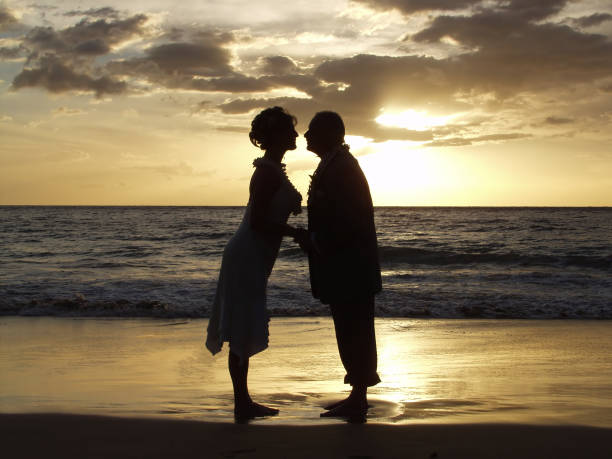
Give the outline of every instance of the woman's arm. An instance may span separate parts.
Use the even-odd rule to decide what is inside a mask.
[[[250,187],[251,199],[251,218],[250,223],[253,230],[270,235],[279,236],[288,236],[295,237],[297,233],[295,228],[287,224],[283,224],[269,221],[267,217],[271,201],[274,195],[281,185],[281,182],[277,172],[268,167],[263,166],[256,169],[251,179]]]

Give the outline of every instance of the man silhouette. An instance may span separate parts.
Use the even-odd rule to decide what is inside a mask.
[[[328,406],[321,417],[348,417],[365,415],[367,408],[367,388],[381,382],[377,373],[377,357],[374,327],[374,295],[381,290],[381,278],[371,196],[366,179],[357,161],[352,155],[344,142],[345,128],[341,117],[335,112],[326,111],[317,113],[312,120],[306,133],[307,149],[322,158],[312,178],[308,198],[308,231],[304,230],[296,239],[308,253],[312,294],[323,303],[330,304],[340,357],[346,371],[345,382],[353,387],[348,398]]]

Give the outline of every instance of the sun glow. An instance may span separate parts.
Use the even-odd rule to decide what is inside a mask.
[[[438,126],[442,126],[448,123],[456,115],[442,116],[434,116],[430,115],[425,111],[418,111],[411,109],[400,112],[384,112],[375,119],[376,122],[382,125],[392,127],[397,127],[419,131],[424,131]]]
[[[360,164],[369,183],[375,205],[382,202],[386,205],[428,205],[435,204],[440,194],[449,187],[456,185],[456,178],[453,173],[453,167],[448,160],[437,152],[431,149],[416,148],[407,142],[389,141],[379,144],[373,143],[368,146],[374,153],[359,157]]]

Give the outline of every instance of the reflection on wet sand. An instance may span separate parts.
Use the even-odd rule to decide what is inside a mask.
[[[425,320],[399,319],[377,319],[380,384],[372,389],[367,422],[386,423],[508,422],[612,426],[612,323],[595,321]],[[178,321],[142,319],[113,320],[4,317],[0,321],[0,412],[64,412],[183,418],[227,422],[233,421],[232,389],[226,369],[227,349],[214,358],[202,346],[206,320]],[[265,424],[306,424],[335,423],[343,421],[318,418],[323,406],[346,395],[347,386],[341,384],[344,373],[338,358],[331,319],[319,318],[274,318],[271,323],[270,348],[257,356],[250,375],[250,389],[257,401],[280,408],[280,416],[254,421]]]

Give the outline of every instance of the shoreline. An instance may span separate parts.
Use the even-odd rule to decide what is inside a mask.
[[[386,458],[398,457],[417,458],[540,458],[544,457],[567,458],[585,457],[592,458],[608,458],[612,453],[612,429],[572,425],[488,424],[417,424],[411,425],[343,424],[315,426],[279,425],[246,425],[185,420],[171,420],[67,414],[0,414],[0,426],[5,454],[12,458],[44,457],[49,458],[117,458],[148,457],[197,458],[206,457],[242,458],[316,458],[335,457]]]

